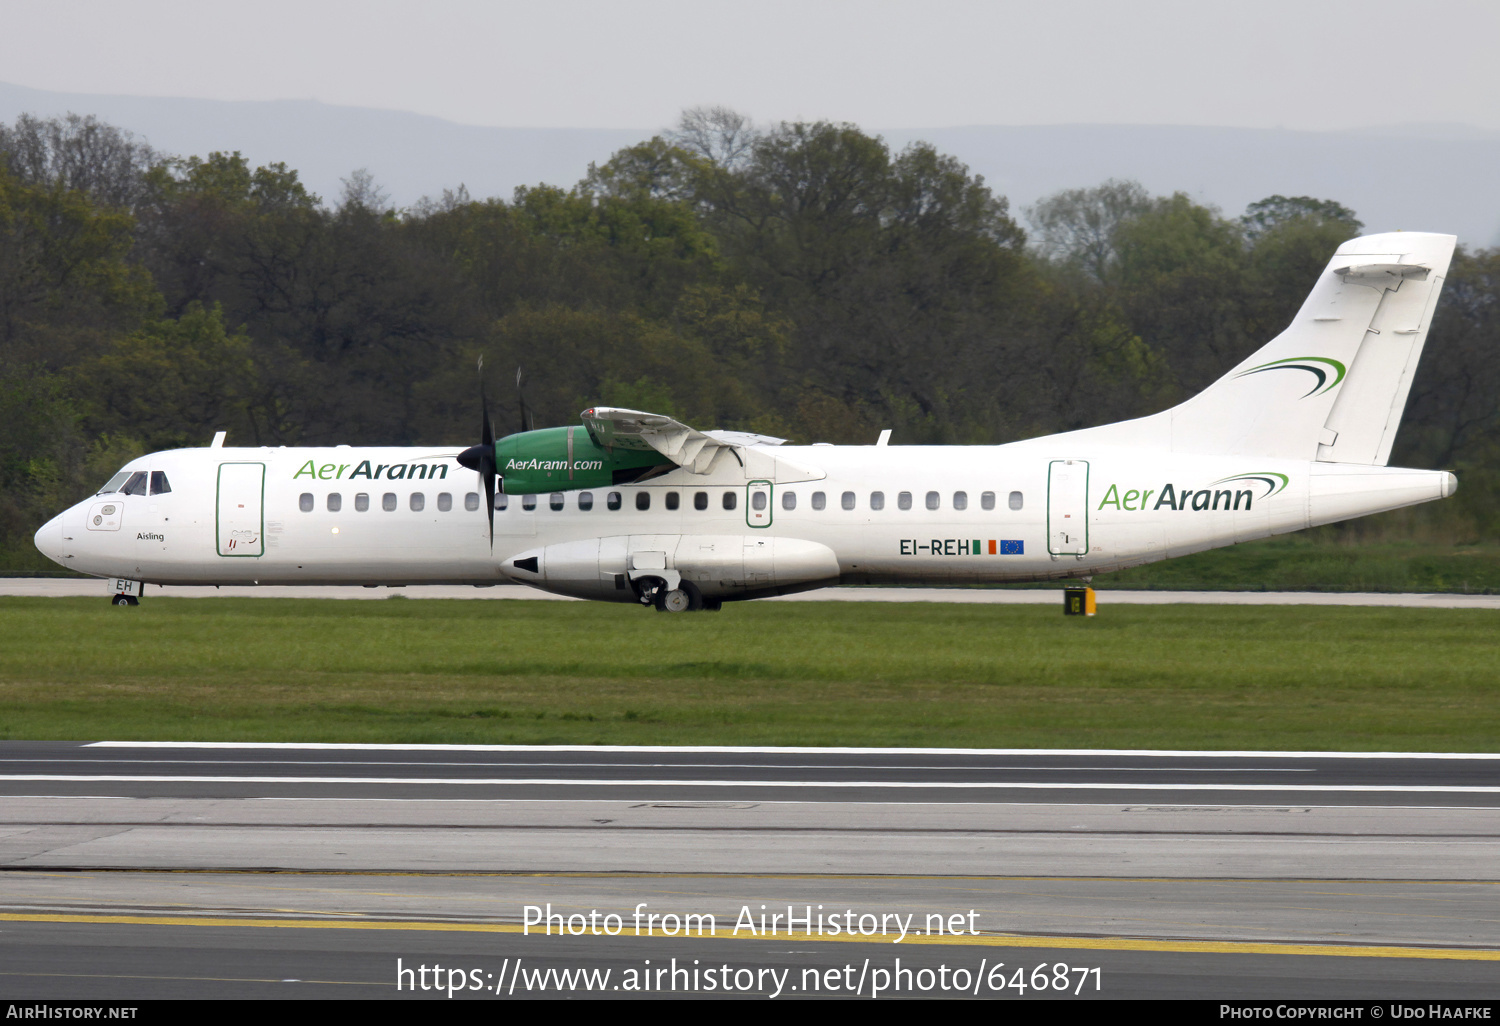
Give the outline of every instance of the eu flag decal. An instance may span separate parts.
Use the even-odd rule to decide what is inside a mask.
[[[1024,540],[1005,540],[1001,539],[999,543],[1000,555],[1024,555]]]

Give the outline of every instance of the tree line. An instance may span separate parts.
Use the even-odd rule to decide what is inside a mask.
[[[1363,229],[1354,212],[1330,199],[1271,196],[1232,218],[1185,195],[1153,196],[1131,181],[1060,192],[1018,212],[954,158],[920,143],[898,152],[853,125],[818,122],[758,126],[731,110],[688,111],[675,130],[612,154],[572,187],[540,184],[505,198],[474,199],[462,188],[395,210],[368,174],[355,171],[336,200],[313,196],[283,163],[253,167],[238,152],[181,157],[156,152],[118,127],[80,116],[0,125],[0,567],[45,567],[29,536],[47,517],[92,491],[125,460],[156,449],[205,444],[214,430],[228,430],[231,444],[469,444],[479,433],[477,358],[484,356],[493,414],[503,430],[523,427],[513,368],[525,368],[525,402],[538,424],[568,424],[593,403],[662,411],[702,427],[741,428],[805,441],[867,442],[889,426],[897,443],[998,443],[1155,412],[1198,391],[1286,326],[1337,245]],[[1500,251],[1459,252],[1447,280],[1392,463],[1457,469],[1464,483],[1443,529],[1468,541],[1500,535]]]

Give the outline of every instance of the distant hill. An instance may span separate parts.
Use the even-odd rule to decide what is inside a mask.
[[[1421,125],[1335,132],[1183,126],[1062,125],[1019,127],[983,126],[882,132],[893,145],[921,138],[967,162],[996,191],[1022,206],[1059,189],[1092,186],[1112,177],[1136,179],[1155,194],[1183,191],[1236,216],[1250,203],[1274,194],[1334,199],[1355,210],[1369,231],[1412,230],[1454,233],[1469,247],[1500,246],[1500,132],[1486,132],[1466,126]]]
[[[964,161],[1019,210],[1058,189],[1095,185],[1109,178],[1135,178],[1156,194],[1182,191],[1235,215],[1249,203],[1275,193],[1334,199],[1354,209],[1372,232],[1399,229],[1452,232],[1470,247],[1500,246],[1500,134],[1463,126],[1415,125],[1342,132],[1316,132],[1184,126],[1059,125],[884,129],[867,125],[898,148],[921,138]],[[509,197],[516,186],[543,182],[569,187],[617,149],[654,135],[655,129],[496,128],[462,125],[426,115],[298,101],[239,102],[56,93],[0,83],[0,120],[11,121],[19,114],[91,114],[135,133],[160,150],[185,155],[239,149],[254,163],[285,161],[324,201],[337,201],[342,179],[358,168],[368,169],[398,208],[464,183],[472,195]]]

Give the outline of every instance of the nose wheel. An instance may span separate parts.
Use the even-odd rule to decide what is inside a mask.
[[[139,606],[139,600],[137,597],[126,595],[116,595],[112,597],[112,604],[118,606]]]

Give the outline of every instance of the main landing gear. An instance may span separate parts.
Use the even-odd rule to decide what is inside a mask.
[[[658,612],[673,613],[704,611],[719,611],[722,606],[722,600],[704,598],[701,592],[692,582],[682,581],[677,588],[668,589],[663,581],[653,579],[648,585],[640,590],[639,594],[642,605],[652,605]]]

